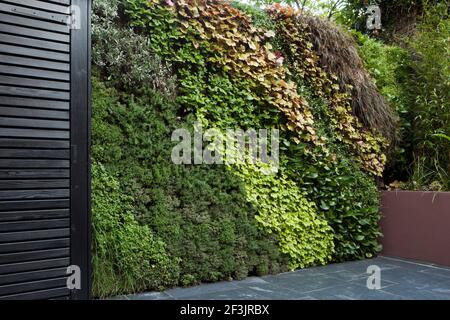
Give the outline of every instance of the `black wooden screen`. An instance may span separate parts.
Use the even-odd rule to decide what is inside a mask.
[[[88,298],[89,292],[89,144],[89,55],[90,42],[89,31],[89,0],[0,0],[0,299],[17,299]],[[67,286],[67,268],[70,264],[81,267],[81,289],[69,290]]]

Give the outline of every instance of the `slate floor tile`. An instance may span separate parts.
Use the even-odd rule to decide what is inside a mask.
[[[343,270],[359,274],[367,274],[367,271],[368,267],[372,266],[376,266],[380,267],[381,271],[398,269],[400,267],[394,264],[388,263],[386,263],[377,259],[369,259],[371,260],[367,260],[361,261],[345,264],[341,266],[342,270]]]
[[[368,276],[370,275],[364,275],[364,277],[350,281],[349,280],[349,284],[354,285],[356,285],[364,288],[367,289],[367,284]],[[394,285],[398,284],[398,282],[391,281],[386,279],[382,276],[383,274],[381,273],[381,288],[379,289],[384,289]]]
[[[271,300],[302,300],[306,299],[306,295],[303,293],[295,291],[285,287],[279,285],[269,284],[263,284],[259,285],[250,285],[245,288],[262,295],[270,297]]]
[[[450,294],[440,291],[441,290],[447,290],[444,288],[437,288],[421,289],[413,286],[405,285],[400,283],[400,284],[392,286],[383,290],[387,292],[393,294],[402,296],[404,300],[450,300]]]
[[[122,295],[118,296],[115,296],[106,298],[105,300],[130,300],[130,295]]]
[[[236,289],[218,292],[213,292],[190,296],[186,296],[182,299],[191,300],[270,300],[270,297],[246,288],[240,288]]]
[[[442,277],[446,279],[450,280],[450,269],[436,268],[428,268],[426,269],[419,272],[421,272],[435,276]]]
[[[372,259],[320,266],[281,274],[262,277],[250,277],[244,280],[204,284],[188,288],[176,288],[161,292],[152,292],[134,295],[115,297],[111,299],[142,300],[184,299],[195,300],[258,300],[262,299],[273,300],[319,300],[324,299],[341,300],[395,300],[399,299],[408,300],[450,300],[450,268],[444,268],[419,262],[382,257]],[[367,288],[367,266],[376,265],[381,268],[381,290],[371,290]]]
[[[360,273],[344,270],[341,271],[330,273],[328,275],[334,278],[336,278],[346,282],[353,281],[361,279],[367,279],[368,276],[370,276],[366,273]]]
[[[236,280],[232,282],[233,284],[238,286],[250,284],[265,284],[269,283],[262,278],[258,277],[248,277],[248,278],[241,280]]]
[[[293,290],[297,292],[304,293],[323,288],[329,288],[334,286],[343,284],[345,281],[326,275],[318,275],[313,277],[302,277],[286,279],[272,279],[268,280],[268,282]]]
[[[445,282],[443,286],[432,288],[427,290],[434,294],[441,296],[441,295],[449,299],[450,299],[450,282]]]
[[[415,272],[424,271],[429,269],[435,266],[435,265],[421,261],[412,260],[408,260],[400,258],[382,257],[378,257],[377,260],[381,262],[383,265],[388,264],[392,264],[399,268],[406,270],[415,271]]]
[[[215,283],[202,284],[197,286],[184,288],[178,288],[170,289],[164,292],[177,299],[182,299],[190,296],[197,295],[201,295],[218,292],[224,292],[236,289],[236,285],[232,282],[219,282]]]
[[[313,292],[308,293],[308,295],[320,300],[401,300],[402,296],[387,292],[383,290],[371,290],[359,286],[345,285],[330,288],[318,290]]]
[[[128,296],[128,299],[131,300],[169,300],[173,298],[169,295],[163,292],[149,292],[151,293],[147,293],[132,295]]]
[[[443,280],[442,278],[433,274],[429,274],[418,271],[413,271],[402,268],[394,270],[388,270],[381,273],[381,279],[397,283],[400,283],[406,286],[411,287],[418,289],[429,289],[442,284]]]

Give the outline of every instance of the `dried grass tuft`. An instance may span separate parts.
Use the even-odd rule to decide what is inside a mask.
[[[394,111],[386,100],[379,92],[374,82],[364,68],[363,62],[358,53],[354,39],[349,34],[334,23],[315,16],[306,15],[302,15],[301,20],[307,24],[312,36],[312,42],[316,53],[321,59],[321,65],[329,74],[333,74],[337,76],[341,90],[351,93],[352,99],[352,111],[367,127],[374,128],[392,142],[396,140],[397,122],[397,118]]]

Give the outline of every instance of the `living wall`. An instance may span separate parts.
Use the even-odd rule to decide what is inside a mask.
[[[94,61],[96,68],[94,87],[93,122],[94,193],[93,200],[94,232],[94,272],[95,294],[101,296],[244,277],[251,274],[260,275],[332,262],[372,257],[379,251],[378,236],[379,207],[376,179],[383,174],[388,146],[395,138],[396,119],[389,105],[378,92],[358,55],[355,42],[337,26],[280,6],[273,6],[264,11],[246,5],[215,1],[181,1],[114,0],[96,2],[94,9]],[[175,143],[171,141],[172,132],[182,127],[193,133],[194,125],[207,129],[279,129],[280,163],[251,162],[248,157],[237,163],[175,165],[170,157]],[[358,59],[353,70],[344,67],[349,59]],[[341,44],[344,54],[331,46]],[[221,153],[223,149],[217,147],[210,153]],[[319,27],[327,31],[318,34]]]

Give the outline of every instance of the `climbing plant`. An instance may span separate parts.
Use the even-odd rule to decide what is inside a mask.
[[[307,24],[302,21],[299,13],[291,8],[286,8],[276,4],[267,11],[277,23],[277,31],[283,42],[282,46],[291,70],[312,89],[315,95],[326,100],[329,105],[328,111],[330,121],[329,125],[333,126],[339,133],[337,137],[352,148],[366,170],[375,175],[382,176],[386,159],[384,152],[386,145],[386,141],[381,134],[375,132],[363,126],[361,122],[351,113],[351,97],[348,92],[341,90],[336,74],[327,74],[320,64],[320,57],[312,49],[313,45]]]

